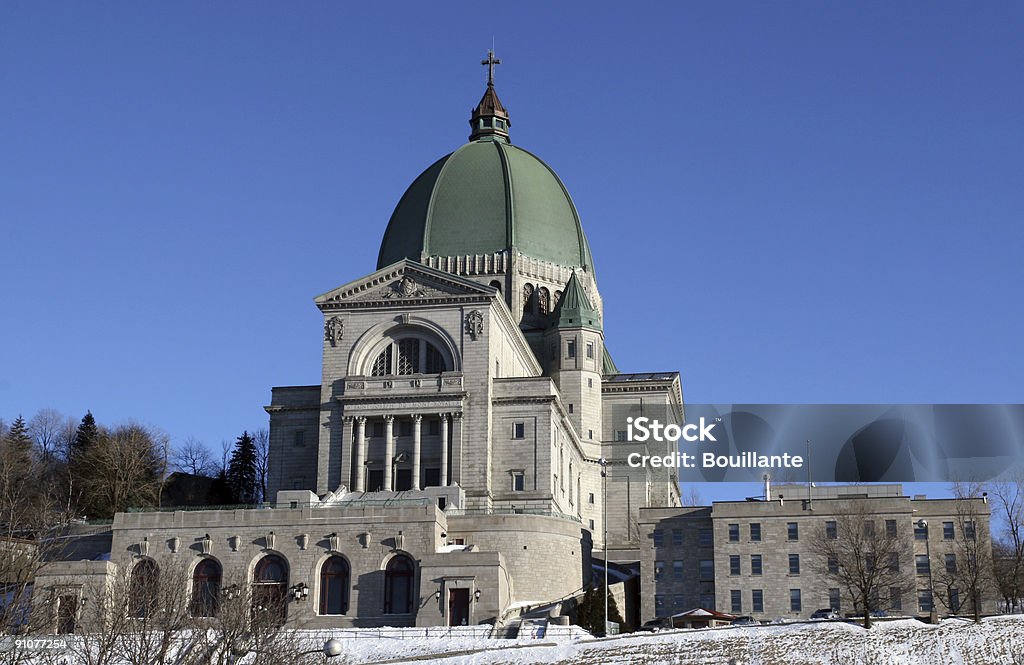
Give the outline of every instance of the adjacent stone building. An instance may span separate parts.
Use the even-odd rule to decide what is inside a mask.
[[[979,590],[979,611],[985,613],[997,610],[991,580],[991,543],[989,539],[989,508],[984,497],[964,499],[932,499],[904,496],[900,484],[882,485],[778,486],[756,500],[714,502],[711,507],[641,508],[640,529],[645,536],[641,552],[641,613],[644,621],[702,607],[760,619],[807,618],[817,610],[830,608],[843,615],[863,611],[834,571],[840,562],[826,560],[829,539],[844,548],[842,521],[854,519],[868,541],[876,533],[879,544],[890,535],[895,541],[878,565],[891,566],[901,574],[879,588],[870,610],[909,615],[973,613],[972,589]],[[871,547],[860,541],[847,545],[870,554]]]

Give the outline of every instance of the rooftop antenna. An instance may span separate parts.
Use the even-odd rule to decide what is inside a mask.
[[[811,465],[811,449],[810,440],[806,439],[806,453],[807,475],[807,483],[808,499],[807,504],[809,512],[813,510],[812,502],[813,488]]]

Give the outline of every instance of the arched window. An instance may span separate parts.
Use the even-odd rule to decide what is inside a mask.
[[[254,571],[253,581],[252,606],[254,617],[266,617],[268,621],[275,623],[284,623],[286,616],[286,609],[288,578],[288,567],[284,559],[276,555],[267,555],[258,562]]]
[[[319,615],[342,615],[348,612],[350,577],[349,565],[343,557],[337,556],[332,556],[326,560],[321,568],[320,579],[320,600]]]
[[[193,576],[193,583],[191,603],[191,614],[195,617],[213,617],[217,614],[222,575],[222,567],[215,559],[205,558],[196,566]]]
[[[550,291],[545,287],[540,287],[538,290],[538,299],[539,315],[546,315],[550,313]]]
[[[447,370],[447,365],[444,354],[428,341],[415,337],[406,337],[391,342],[379,353],[372,365],[370,375],[375,376],[425,374],[437,374]]]
[[[534,310],[535,301],[534,296],[534,288],[532,284],[526,283],[523,287],[523,315],[526,316],[532,314]]]
[[[500,295],[502,291],[502,286],[501,282],[497,280],[492,280],[489,285],[497,290],[499,294]]]
[[[397,555],[388,562],[385,573],[385,591],[384,614],[412,614],[414,598],[413,594],[415,569],[412,561],[409,557],[402,555]]]
[[[158,598],[159,571],[156,563],[151,559],[146,558],[138,562],[132,570],[130,582],[130,616],[141,619],[151,617],[157,608]]]
[[[562,291],[558,290],[556,290],[554,296],[553,306],[557,306],[557,305],[561,300],[562,295]]]

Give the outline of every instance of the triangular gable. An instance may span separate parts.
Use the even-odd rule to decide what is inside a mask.
[[[428,267],[409,259],[403,259],[369,275],[333,289],[316,297],[313,301],[321,308],[343,307],[350,303],[363,306],[373,303],[388,305],[409,302],[466,299],[477,300],[497,295],[497,290],[462,277]]]

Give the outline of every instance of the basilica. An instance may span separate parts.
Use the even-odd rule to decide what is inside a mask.
[[[433,163],[411,181],[383,231],[376,270],[315,297],[324,324],[308,340],[322,344],[322,375],[314,385],[273,387],[267,411],[270,419],[269,505],[245,509],[136,512],[116,515],[108,560],[55,563],[39,581],[72,614],[88,582],[174,564],[190,570],[194,612],[215,612],[215,603],[203,602],[231,582],[255,597],[283,599],[281,620],[300,627],[419,626],[501,623],[526,606],[552,606],[581,595],[608,559],[627,567],[641,559],[640,509],[681,505],[675,474],[626,465],[627,454],[665,455],[675,446],[626,442],[624,413],[655,413],[672,422],[683,422],[683,400],[678,372],[622,373],[605,342],[603,306],[595,263],[577,209],[559,175],[539,157],[511,142],[511,117],[494,90],[494,55],[489,53],[487,89],[471,113],[469,141]]]

